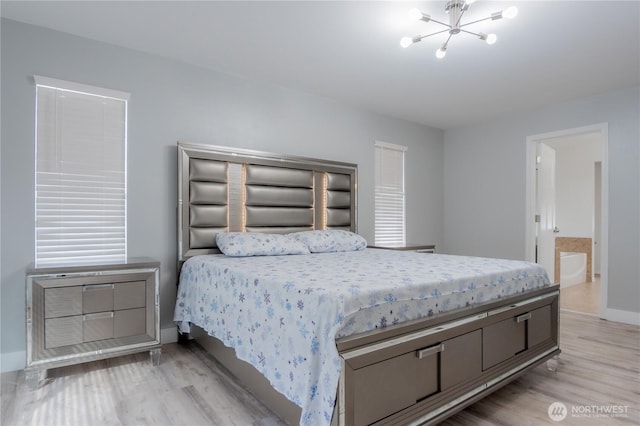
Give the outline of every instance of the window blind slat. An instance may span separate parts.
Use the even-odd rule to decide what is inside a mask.
[[[406,232],[405,219],[404,167],[404,154],[408,148],[402,146],[377,142],[375,146],[375,192],[374,196],[375,208],[375,244],[383,246],[395,246],[404,245]]]
[[[36,214],[35,231],[37,264],[78,263],[115,260],[120,262],[126,258],[126,120],[128,94],[38,77],[36,81]],[[124,98],[114,98],[120,93]],[[53,82],[61,84],[53,87]]]

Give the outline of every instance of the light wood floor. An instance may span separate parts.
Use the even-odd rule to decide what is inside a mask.
[[[34,392],[27,391],[23,372],[4,373],[1,377],[1,422],[2,426],[33,425],[73,426],[132,425],[254,425],[269,426],[282,424],[273,414],[249,394],[211,357],[196,344],[183,345],[168,344],[163,346],[162,362],[158,367],[151,366],[148,355],[144,353],[51,370],[48,379]],[[570,412],[575,407],[583,413],[590,407],[622,406],[626,411],[626,417],[578,417],[570,414],[559,424],[576,425],[640,425],[640,332],[638,327],[609,322],[591,316],[562,311],[560,344],[562,351],[557,372],[551,372],[541,365],[498,391],[445,421],[445,425],[528,425],[553,424],[547,413],[551,402],[563,402]]]
[[[567,287],[561,289],[560,305],[561,309],[575,312],[579,312],[594,315],[599,315],[600,311],[600,278],[596,276],[593,282],[586,282]]]

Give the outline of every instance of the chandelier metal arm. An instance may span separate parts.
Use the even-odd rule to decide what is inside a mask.
[[[492,16],[488,16],[490,17],[483,18],[475,21],[470,22],[460,25],[461,28],[470,25],[475,24],[479,22],[482,22],[488,20],[493,19]]]
[[[482,37],[482,34],[480,33],[475,33],[464,29],[460,29],[460,31],[468,34],[473,35],[480,38]],[[485,35],[486,37],[486,34]]]
[[[454,34],[449,34],[449,35],[447,39],[443,44],[441,48],[444,52],[447,49],[449,41],[450,41],[453,35]]]
[[[465,13],[468,9],[468,5],[467,7],[463,8],[462,9],[455,24],[455,27],[453,28],[458,28],[458,29],[462,26],[468,25],[469,24],[460,25],[460,23]]]
[[[449,29],[444,29],[446,30],[443,30],[432,33],[426,35],[422,35],[415,37],[414,38],[414,42],[416,42],[420,41],[425,38],[433,36],[439,34],[444,33],[449,31]]]
[[[448,24],[437,20],[430,17],[429,22],[433,22],[447,27],[447,28],[451,28],[451,25]]]

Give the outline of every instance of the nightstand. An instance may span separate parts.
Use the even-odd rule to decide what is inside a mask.
[[[143,258],[132,258],[124,262],[77,266],[33,267],[27,270],[26,287],[27,365],[25,369],[28,387],[34,390],[46,375],[47,369],[144,351],[150,351],[152,365],[158,365],[161,352],[159,322],[159,263],[153,259]]]
[[[408,251],[413,251],[421,253],[435,253],[435,245],[416,244],[408,243],[402,246],[391,246],[373,245],[368,247],[372,248],[387,249],[391,250]]]

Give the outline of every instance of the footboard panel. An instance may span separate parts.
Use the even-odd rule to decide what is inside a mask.
[[[507,383],[534,366],[559,353],[558,333],[559,292],[556,286],[505,301],[435,319],[433,324],[411,324],[389,331],[389,335],[380,340],[370,336],[358,336],[338,341],[338,348],[343,360],[343,373],[339,395],[339,425],[376,425],[436,423]]]
[[[530,369],[560,353],[558,342],[559,296],[558,285],[457,312],[442,314],[434,317],[355,336],[344,337],[336,342],[343,364],[336,407],[331,425],[391,425],[436,424],[505,385]],[[300,420],[300,408],[270,387],[269,383],[254,367],[236,358],[233,350],[195,326],[192,336],[238,378],[240,382],[288,424],[297,425]]]

